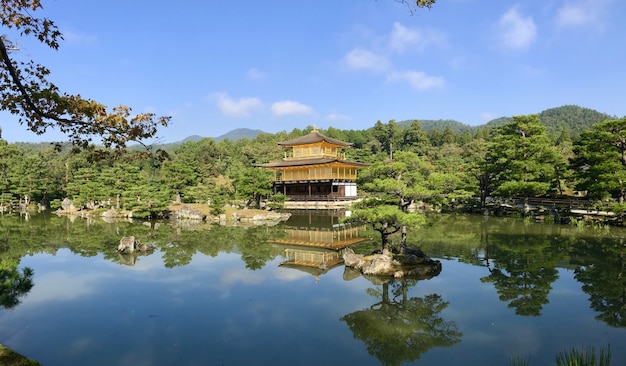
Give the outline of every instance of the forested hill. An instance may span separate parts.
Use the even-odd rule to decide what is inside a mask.
[[[539,113],[539,117],[542,124],[547,127],[548,132],[552,135],[557,136],[567,127],[572,135],[577,135],[582,131],[589,128],[594,124],[609,119],[618,118],[595,110],[574,105],[566,105],[561,107],[551,108]],[[419,120],[421,126],[424,130],[428,131],[434,128],[442,130],[447,127],[451,128],[453,132],[458,133],[468,130],[473,131],[480,128],[486,127],[491,128],[503,125],[512,121],[512,117],[502,117],[492,120],[484,125],[473,126],[454,120]],[[412,120],[398,121],[398,125],[404,128],[410,126]]]
[[[577,135],[584,130],[588,129],[594,124],[609,119],[616,119],[616,117],[587,108],[580,107],[575,105],[568,105],[560,107],[548,109],[540,113],[539,116],[542,124],[547,126],[549,132],[551,132],[558,136],[565,128],[569,128],[570,132]]]
[[[472,130],[473,127],[455,120],[424,120],[418,119],[420,125],[425,131],[429,131],[436,128],[442,130],[448,126],[453,132],[458,133],[467,130]],[[414,120],[405,120],[403,121],[399,121],[398,125],[403,128],[408,128]]]

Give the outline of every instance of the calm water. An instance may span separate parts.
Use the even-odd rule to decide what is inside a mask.
[[[46,365],[374,365],[508,365],[512,356],[528,359],[530,365],[553,364],[558,352],[574,347],[593,346],[598,350],[611,344],[612,365],[626,365],[626,291],[624,231],[529,223],[520,220],[456,216],[436,216],[431,227],[410,233],[409,240],[420,245],[424,251],[443,262],[443,272],[435,278],[388,283],[360,276],[339,266],[325,269],[280,265],[294,256],[318,257],[329,253],[302,252],[287,243],[298,235],[317,241],[350,239],[350,235],[338,231],[337,218],[300,216],[286,225],[268,228],[214,227],[187,228],[162,224],[112,223],[52,217],[34,217],[27,221],[14,216],[0,217],[0,257],[5,263],[19,259],[19,268],[29,267],[34,270],[34,286],[12,309],[0,309],[0,342]],[[115,252],[120,237],[130,235],[156,244],[157,250],[149,255],[123,257]],[[368,241],[354,245],[356,249],[369,247]],[[376,232],[361,231],[363,237],[374,236]]]

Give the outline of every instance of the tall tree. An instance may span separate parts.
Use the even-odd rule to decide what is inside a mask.
[[[155,134],[159,125],[166,125],[171,117],[158,117],[151,113],[133,115],[130,108],[121,105],[108,111],[106,106],[90,99],[84,99],[78,94],[74,95],[63,92],[54,84],[47,80],[50,70],[19,52],[16,41],[2,35],[0,39],[0,110],[6,111],[17,116],[20,124],[26,124],[29,130],[37,134],[43,134],[50,128],[56,128],[63,133],[67,134],[71,142],[79,146],[85,147],[89,145],[94,135],[100,136],[105,146],[122,148],[130,141],[140,141]],[[0,0],[0,21],[4,30],[15,30],[22,37],[33,37],[51,49],[58,50],[62,35],[55,23],[47,18],[40,18],[32,15],[43,8],[40,0]]]
[[[574,147],[575,158],[571,160],[574,173],[578,180],[577,189],[587,191],[590,197],[599,199],[613,197],[621,203],[626,202],[626,118],[609,120],[593,125],[592,129],[583,131]]]
[[[558,152],[546,132],[546,128],[540,124],[538,115],[514,116],[513,121],[497,128],[494,132],[485,160],[485,169],[487,174],[493,176],[492,184],[496,195],[505,197],[520,196],[526,197],[553,194],[560,191],[560,181],[564,174],[566,166],[566,161]]]
[[[406,226],[418,226],[426,223],[423,214],[408,213],[408,207],[415,201],[432,196],[433,192],[426,187],[427,176],[432,166],[416,154],[409,152],[398,152],[393,160],[380,161],[365,169],[359,180],[363,190],[370,193],[376,198],[364,201],[357,206],[349,220],[370,223],[374,229],[381,234],[381,242],[383,250],[389,249],[389,237],[402,229],[401,251],[403,254],[406,249]]]
[[[430,145],[430,141],[427,133],[422,127],[418,120],[413,120],[408,128],[403,131],[402,145],[403,149],[414,152],[420,155],[424,155],[427,151]]]

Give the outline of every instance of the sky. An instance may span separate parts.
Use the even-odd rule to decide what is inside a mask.
[[[159,116],[171,116],[170,126],[158,130],[156,143],[177,142],[189,136],[217,137],[237,128],[259,129],[271,133],[315,126],[319,128],[366,129],[381,121],[452,119],[470,125],[480,125],[499,117],[538,113],[546,109],[575,104],[620,118],[626,116],[626,27],[622,24],[626,11],[626,0],[438,0],[432,8],[410,13],[406,6],[393,0],[270,0],[266,1],[58,0],[42,0],[44,8],[32,14],[53,19],[65,37],[57,52],[26,38],[16,39],[22,57],[29,57],[51,69],[50,78],[61,90],[97,101],[111,108],[124,104],[137,113],[151,112]],[[17,123],[17,118],[3,111],[0,115],[1,137],[11,142],[63,141],[65,137],[53,129],[40,137]]]

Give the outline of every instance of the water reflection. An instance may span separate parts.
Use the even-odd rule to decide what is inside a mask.
[[[117,364],[128,349],[116,347],[119,342],[154,348],[133,360],[168,360],[171,365],[183,354],[190,365],[200,359],[232,364],[260,363],[287,364],[285,352],[294,357],[323,358],[323,364],[342,363],[348,356],[359,364],[400,364],[417,360],[426,364],[505,364],[512,355],[532,356],[532,364],[546,364],[566,347],[584,345],[603,346],[623,340],[626,324],[626,261],[625,230],[580,231],[573,227],[526,223],[521,220],[439,215],[432,225],[408,235],[428,256],[446,261],[442,274],[429,280],[389,282],[363,276],[359,272],[341,269],[339,246],[365,247],[369,242],[357,242],[371,234],[341,226],[339,217],[295,216],[293,221],[273,227],[241,227],[213,226],[187,231],[167,224],[147,225],[124,222],[110,223],[33,215],[29,221],[11,216],[0,217],[0,232],[8,233],[8,242],[0,241],[0,267],[5,265],[0,284],[26,274],[17,264],[33,267],[37,274],[32,291],[11,292],[18,280],[0,289],[13,310],[0,309],[0,342],[21,349],[44,362],[58,356],[58,361],[45,364],[84,364],[86,357],[104,364]],[[157,246],[153,255],[121,258],[116,250],[120,237],[131,235]],[[74,356],[64,346],[84,338],[99,346]],[[626,352],[618,348],[613,352],[618,364],[626,364]],[[324,281],[314,284],[302,271]],[[64,332],[59,332],[61,318]]]
[[[448,307],[448,302],[444,301],[442,296],[438,294],[432,294],[421,297],[409,297],[409,289],[416,285],[419,281],[415,279],[404,279],[400,281],[386,281],[376,287],[367,289],[368,294],[380,300],[369,307],[343,316],[340,320],[346,323],[355,337],[366,344],[368,352],[382,363],[386,365],[399,365],[403,363],[417,360],[426,352],[435,347],[449,347],[461,341],[462,334],[458,329],[456,322],[446,320],[441,316],[441,312]]]
[[[499,295],[500,300],[508,303],[509,308],[514,308],[516,314],[524,316],[539,316],[544,306],[549,303],[548,296],[552,288],[552,283],[558,279],[558,272],[556,268],[556,262],[563,258],[558,249],[558,242],[554,242],[548,237],[528,235],[511,235],[497,234],[492,236],[486,252],[492,257],[492,265],[486,257],[486,263],[490,275],[480,278],[482,282],[493,284]]]
[[[575,278],[583,284],[582,288],[585,293],[589,295],[590,307],[595,311],[599,313],[595,318],[613,327],[626,327],[626,248],[624,238],[613,241],[591,239],[583,242],[575,248],[573,261],[579,264],[575,270]]]
[[[282,236],[268,239],[277,249],[282,251],[282,255],[285,259],[280,265],[284,267],[291,268],[311,274],[317,282],[323,274],[343,263],[342,251],[347,247],[366,240],[361,234],[366,226],[355,226],[342,223],[341,219],[344,215],[345,211],[316,211],[312,210],[304,211],[290,211],[291,217],[283,226]]]
[[[25,268],[20,272],[17,267],[11,268],[5,268],[6,266],[4,261],[0,263],[0,307],[8,309],[14,308],[16,306],[20,303],[20,299],[26,295],[33,288],[33,283],[32,279],[34,272],[29,267]]]

